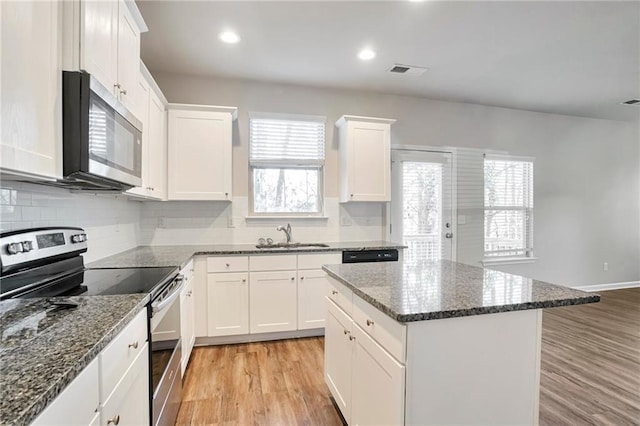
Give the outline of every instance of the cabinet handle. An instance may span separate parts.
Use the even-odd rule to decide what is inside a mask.
[[[226,267],[229,268],[230,266],[230,264],[228,263],[226,263]]]
[[[366,322],[367,326],[369,326],[374,325],[374,321],[367,319]]]
[[[107,424],[111,424],[118,425],[120,421],[120,417],[121,416],[117,415],[112,419],[108,419]]]
[[[292,277],[291,280],[294,281],[295,279],[295,277]]]
[[[243,284],[245,281],[246,283],[246,279],[242,279]]]
[[[123,95],[127,95],[127,90],[120,90],[120,93]]]
[[[351,335],[349,335],[349,340],[351,341],[355,340],[355,337]]]
[[[121,85],[119,83],[115,83],[114,86],[114,88],[118,88],[117,89],[121,88]]]
[[[354,196],[354,194],[350,194],[350,197],[353,198]]]
[[[304,280],[304,277],[300,277],[300,280]]]
[[[338,293],[338,291],[334,290],[331,291],[332,295],[337,295]]]
[[[346,335],[350,333],[351,332],[345,329],[344,330],[344,334]]]
[[[138,341],[133,342],[135,343],[131,343],[127,346],[130,348],[137,349],[138,347]]]

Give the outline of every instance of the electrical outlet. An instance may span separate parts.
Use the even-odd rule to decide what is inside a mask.
[[[603,265],[603,271],[607,271],[609,270],[609,266],[608,262],[604,262]]]
[[[347,227],[352,226],[352,221],[351,217],[346,215],[342,215],[340,218],[340,225],[344,227]]]

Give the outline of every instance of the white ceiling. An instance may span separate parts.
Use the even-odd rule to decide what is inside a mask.
[[[618,105],[621,101],[640,97],[640,2],[585,1],[487,2],[390,1],[386,2],[270,1],[137,1],[149,29],[142,37],[142,59],[152,71],[231,77],[317,86],[359,89],[554,113],[623,120],[638,120],[640,107]],[[430,70],[420,77],[393,75],[386,71],[395,63],[425,66]],[[233,29],[241,36],[240,44],[228,45],[219,41],[218,34],[225,29]],[[369,62],[359,60],[356,53],[366,45],[377,50],[377,57]]]

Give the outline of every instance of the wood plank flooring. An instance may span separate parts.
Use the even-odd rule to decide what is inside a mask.
[[[545,310],[543,318],[540,411],[540,425],[640,425],[640,288],[602,292],[602,302],[595,304]],[[303,339],[195,348],[184,381],[183,400],[176,425],[343,425],[342,421],[331,401],[323,377],[323,338],[307,338]]]

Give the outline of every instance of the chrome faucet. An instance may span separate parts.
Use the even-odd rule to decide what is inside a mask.
[[[291,225],[288,223],[286,226],[286,227],[283,225],[277,227],[276,230],[278,231],[282,231],[285,233],[286,237],[286,242],[287,244],[291,243],[292,236],[292,232]]]

